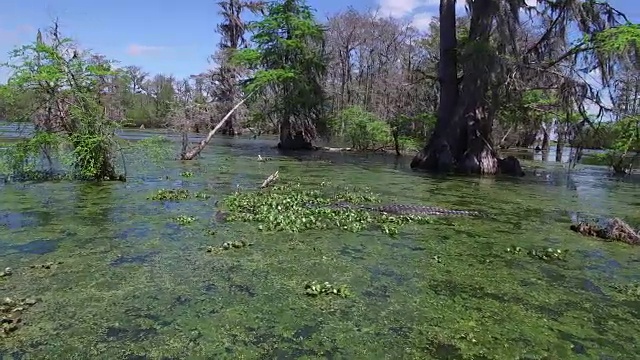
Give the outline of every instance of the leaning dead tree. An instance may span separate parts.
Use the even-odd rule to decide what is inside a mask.
[[[618,24],[623,20],[623,16],[606,3],[594,1],[570,1],[559,3],[555,1],[541,0],[536,7],[526,6],[524,2],[501,0],[479,0],[469,3],[470,19],[468,38],[458,55],[459,46],[456,31],[456,0],[440,0],[440,59],[438,73],[440,85],[440,98],[436,128],[426,146],[412,161],[411,167],[435,171],[454,171],[464,173],[489,174],[503,173],[523,174],[516,158],[500,159],[493,146],[492,133],[495,116],[500,104],[500,88],[506,84],[523,81],[523,77],[532,67],[538,73],[553,79],[571,91],[564,91],[565,105],[584,115],[585,100],[596,95],[581,82],[576,80],[575,69],[588,60],[596,67],[604,69],[608,66],[592,55],[594,50],[585,43],[569,46],[569,31],[576,26],[587,37]],[[520,25],[520,10],[530,11],[540,22],[540,26],[546,26],[545,31],[529,49],[520,49],[515,36]],[[458,63],[462,71],[462,77],[458,78]],[[557,54],[552,60],[547,57],[548,53]]]
[[[245,103],[253,94],[251,93],[236,104],[223,118],[207,135],[206,137],[193,147],[189,148],[188,143],[188,136],[186,132],[183,132],[183,137],[182,150],[180,156],[180,160],[193,160],[199,155],[210,142],[215,135],[225,124],[237,109]],[[198,105],[190,105],[185,108],[184,113],[186,119],[190,116],[197,116],[198,114],[202,114],[202,108],[199,108]],[[191,117],[192,121],[197,118]]]

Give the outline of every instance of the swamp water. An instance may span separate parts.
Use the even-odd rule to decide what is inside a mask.
[[[182,359],[186,358],[233,359],[574,359],[637,359],[640,333],[640,295],[616,291],[612,286],[639,282],[640,250],[625,244],[607,243],[577,235],[569,230],[572,212],[621,217],[637,225],[640,221],[640,186],[608,178],[603,168],[581,167],[568,177],[562,169],[547,167],[544,175],[513,179],[438,178],[409,172],[406,158],[397,164],[392,157],[321,154],[279,156],[266,141],[215,139],[201,160],[190,163],[167,161],[160,166],[142,161],[128,163],[129,182],[98,184],[63,182],[0,184],[0,270],[11,266],[14,274],[0,279],[0,298],[38,298],[38,303],[23,312],[24,326],[0,341],[0,359]],[[218,204],[237,189],[252,191],[263,179],[279,169],[282,184],[298,182],[304,188],[314,188],[325,182],[368,187],[384,201],[483,211],[485,218],[447,218],[428,225],[405,225],[394,238],[375,230],[353,233],[337,230],[296,233],[264,233],[251,223],[222,223],[215,220]],[[181,188],[208,193],[212,198],[165,202],[147,199],[162,188]],[[304,295],[304,284],[310,280],[348,286],[351,297]],[[569,250],[566,261],[546,261],[505,250],[517,246],[527,249],[561,248]],[[254,242],[253,246],[212,254],[203,249],[239,239]],[[172,219],[181,215],[198,217],[192,224],[179,225]],[[272,157],[271,161],[257,162],[257,154]],[[31,266],[50,263],[49,268]]]

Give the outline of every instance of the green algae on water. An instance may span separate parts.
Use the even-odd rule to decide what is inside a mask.
[[[210,195],[203,192],[197,191],[193,193],[187,189],[181,188],[176,189],[160,189],[154,194],[147,198],[151,200],[162,201],[177,201],[186,200],[192,197],[198,199],[203,199],[205,200],[210,198]]]
[[[13,274],[0,280],[0,298],[26,298],[37,295],[39,302],[23,313],[24,325],[0,341],[0,357],[51,359],[83,358],[172,358],[259,359],[263,358],[436,359],[633,359],[638,352],[637,339],[640,335],[640,302],[628,285],[637,283],[638,249],[623,244],[598,242],[569,231],[570,211],[625,217],[636,224],[640,219],[637,184],[606,179],[598,169],[585,168],[568,175],[550,168],[551,179],[435,178],[402,170],[407,166],[395,158],[344,156],[328,158],[319,153],[289,157],[264,152],[264,141],[219,139],[235,146],[212,146],[191,166],[168,160],[162,169],[130,163],[128,183],[89,184],[68,182],[0,185],[0,251],[3,267],[12,266]],[[234,192],[252,194],[265,175],[278,170],[300,185],[299,192],[322,191],[321,200],[346,189],[354,193],[368,187],[376,201],[480,209],[493,215],[487,219],[454,218],[417,226],[399,225],[394,239],[368,226],[353,233],[333,225],[322,229],[297,224],[301,231],[259,231],[259,221],[213,222],[211,218]],[[335,295],[305,297],[304,284],[312,279],[346,286],[354,296],[344,299]],[[200,191],[211,194],[212,202],[192,197],[178,201],[149,201],[146,197],[162,188],[175,188],[177,182],[191,194]],[[569,249],[565,261],[544,261],[527,255],[527,249]],[[245,239],[253,243],[251,247],[230,249],[215,257],[202,248]],[[199,218],[188,226],[176,226],[166,220],[184,214]],[[519,255],[504,252],[513,243],[525,250]],[[259,151],[273,159],[267,162],[254,161]],[[29,266],[64,261],[50,269]],[[195,174],[187,180],[178,175],[187,170]]]
[[[375,226],[387,234],[394,235],[398,233],[397,227],[411,223],[431,223],[431,219],[425,217],[406,215],[373,214],[363,209],[340,206],[341,203],[357,204],[378,203],[378,197],[369,190],[349,187],[330,187],[325,183],[318,189],[305,189],[298,183],[274,186],[263,190],[248,192],[236,192],[225,199],[225,205],[229,212],[226,221],[240,221],[256,223],[259,229],[265,231],[277,231],[298,232],[310,230],[339,229],[356,232]]]

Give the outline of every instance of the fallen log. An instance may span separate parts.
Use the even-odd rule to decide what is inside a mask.
[[[632,245],[640,245],[640,234],[625,222],[618,218],[614,218],[607,221],[604,226],[593,223],[583,222],[571,225],[571,230],[586,236],[596,237],[606,241],[617,241],[626,243]]]

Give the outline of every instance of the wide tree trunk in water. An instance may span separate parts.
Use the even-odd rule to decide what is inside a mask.
[[[280,122],[280,126],[279,133],[280,141],[278,144],[278,149],[289,150],[312,150],[313,146],[310,141],[306,139],[302,131],[295,130],[290,121],[288,116]]]
[[[458,143],[459,134],[454,123],[454,113],[458,102],[457,51],[456,23],[455,0],[440,0],[440,31],[439,35],[440,45],[440,60],[438,66],[440,88],[438,110],[436,127],[424,149],[411,162],[411,168],[420,168],[428,170],[436,170],[447,171],[452,170],[453,161],[452,157],[455,150],[450,147]]]
[[[222,135],[232,136],[236,136],[236,132],[234,126],[235,121],[234,116],[226,121],[221,130]]]
[[[412,161],[411,167],[428,170],[445,171],[455,170],[462,173],[493,174],[501,172],[519,176],[524,175],[518,160],[513,157],[499,159],[492,145],[491,134],[493,123],[493,117],[488,100],[490,75],[493,70],[495,52],[490,47],[489,43],[492,27],[492,0],[477,0],[472,3],[469,42],[474,48],[468,51],[468,56],[463,66],[464,76],[460,95],[457,83],[456,53],[455,0],[440,0],[440,28],[441,54],[439,73],[441,88],[437,127],[428,144]]]
[[[571,118],[571,113],[567,111],[566,115],[566,119],[565,123],[558,123],[557,130],[557,139],[556,150],[555,161],[561,163],[563,155],[565,142],[566,138],[567,128]]]
[[[545,152],[549,150],[549,134],[546,128],[543,127],[543,133],[542,146],[542,151],[546,151]]]

